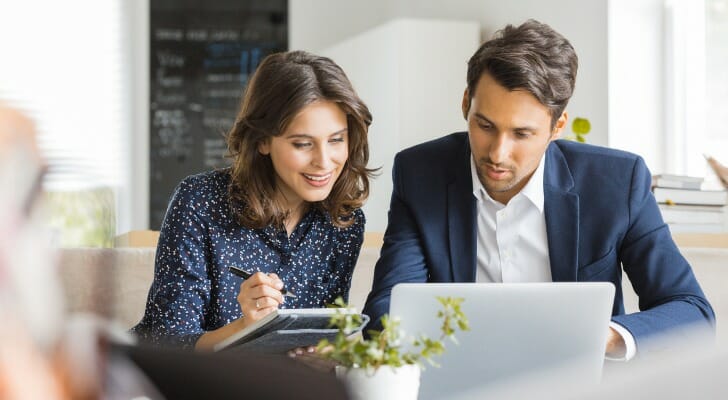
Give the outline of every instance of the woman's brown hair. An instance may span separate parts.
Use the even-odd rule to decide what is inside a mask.
[[[239,112],[234,125],[227,135],[228,156],[233,159],[229,189],[231,208],[238,222],[244,226],[252,228],[261,228],[268,225],[283,226],[289,210],[278,200],[275,173],[270,157],[259,152],[259,145],[272,137],[281,135],[292,120],[305,106],[317,101],[332,101],[347,115],[349,155],[344,167],[327,198],[312,205],[328,213],[336,226],[345,227],[353,224],[352,211],[362,206],[369,194],[369,179],[375,171],[366,167],[369,156],[367,135],[372,116],[364,102],[359,98],[342,69],[330,59],[301,51],[271,54],[263,59],[253,75],[245,91]]]

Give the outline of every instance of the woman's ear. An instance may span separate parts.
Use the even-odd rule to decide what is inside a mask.
[[[267,138],[258,143],[258,152],[263,155],[269,155],[270,153],[270,138]]]

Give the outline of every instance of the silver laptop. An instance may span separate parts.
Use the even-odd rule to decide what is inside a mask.
[[[604,353],[614,294],[614,285],[606,282],[584,283],[518,283],[514,284],[450,283],[399,284],[394,287],[391,294],[390,315],[400,318],[402,328],[407,336],[422,333],[434,338],[440,337],[441,320],[435,314],[441,307],[436,296],[464,297],[462,308],[470,323],[470,331],[456,332],[457,344],[447,340],[445,354],[435,358],[440,368],[426,365],[421,377],[420,399],[440,399],[491,384],[497,385],[521,375],[533,374],[551,367],[574,366],[568,370],[574,372],[562,378],[596,383],[600,380],[604,358]]]

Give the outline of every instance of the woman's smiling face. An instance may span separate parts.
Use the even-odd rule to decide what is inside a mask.
[[[306,106],[295,116],[281,135],[272,137],[269,141],[258,146],[260,153],[270,156],[276,175],[276,185],[284,197],[290,211],[296,208],[304,201],[309,202],[322,201],[328,197],[348,158],[348,134],[346,114],[334,103],[329,101],[316,101]]]

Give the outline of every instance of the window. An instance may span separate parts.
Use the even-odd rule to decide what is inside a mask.
[[[706,50],[706,63],[705,67],[706,75],[706,122],[705,151],[710,153],[722,163],[728,165],[728,124],[726,124],[725,114],[728,109],[728,0],[706,0],[706,26],[705,30]]]
[[[728,0],[666,0],[666,7],[666,90],[666,126],[667,142],[666,151],[667,169],[677,173],[699,176],[708,176],[710,180],[717,181],[704,160],[703,154],[709,154],[724,163],[728,163],[728,127],[725,123],[723,116],[728,106],[728,54],[725,50],[728,46]]]
[[[109,246],[115,233],[117,200],[127,181],[128,139],[131,122],[126,92],[130,86],[129,60],[124,55],[123,1],[76,0],[69,2],[53,2],[38,0],[25,0],[0,6],[0,47],[3,53],[3,61],[0,65],[0,100],[23,111],[36,122],[40,147],[49,165],[49,175],[43,186],[50,200],[51,224],[56,233],[57,243],[62,246]]]
[[[725,164],[728,163],[728,128],[721,118],[728,106],[728,27],[728,0],[609,0],[608,5],[608,34],[609,108],[608,142],[610,147],[626,150],[642,155],[653,174],[668,173],[704,176],[718,185],[717,179],[709,170],[702,154],[709,154]]]

